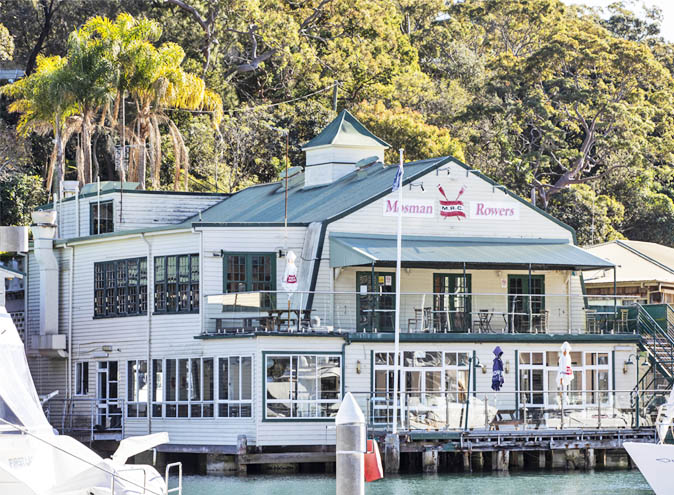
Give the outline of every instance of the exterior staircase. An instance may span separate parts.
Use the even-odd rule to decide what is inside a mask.
[[[638,305],[637,320],[637,330],[641,336],[640,349],[646,352],[649,368],[640,378],[634,390],[632,403],[647,414],[655,413],[659,405],[666,401],[667,392],[671,390],[674,383],[674,308],[667,304],[658,304],[656,305]]]

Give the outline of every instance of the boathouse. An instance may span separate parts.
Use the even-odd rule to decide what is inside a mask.
[[[671,346],[667,331],[651,319],[648,306],[606,295],[589,297],[583,290],[583,274],[590,270],[614,271],[615,264],[576,246],[574,230],[450,155],[404,163],[403,204],[391,190],[397,166],[383,163],[388,144],[374,135],[345,110],[305,147],[306,166],[293,168],[277,182],[252,186],[231,195],[140,191],[134,183],[90,185],[34,213],[33,242],[26,269],[26,347],[38,392],[60,392],[45,405],[55,428],[96,441],[167,430],[171,439],[164,452],[241,455],[240,464],[262,462],[266,452],[289,462],[325,460],[334,456],[334,417],[345,391],[353,392],[366,415],[370,434],[382,437],[391,431],[393,403],[393,342],[397,213],[403,211],[401,298],[399,430],[408,451],[422,448],[464,450],[464,435],[480,433],[483,447],[495,433],[521,435],[530,427],[553,439],[532,441],[532,450],[548,448],[561,430],[568,447],[578,429],[615,442],[608,430],[623,431],[623,439],[652,423],[651,397],[639,393],[655,384],[667,389],[672,370],[646,336],[658,335],[658,346]],[[573,379],[567,394],[560,395],[556,381],[561,343],[570,342]],[[491,390],[493,350],[498,345],[503,350],[504,383],[499,393]]]

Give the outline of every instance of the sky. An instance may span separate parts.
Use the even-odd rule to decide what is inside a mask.
[[[648,6],[656,6],[660,8],[663,14],[662,33],[663,38],[670,42],[674,42],[674,0],[655,0],[635,1],[631,2],[628,0],[624,2],[628,8],[636,12],[640,12],[642,3]],[[603,7],[607,6],[616,0],[561,0],[565,3],[570,4],[582,4],[590,6]]]

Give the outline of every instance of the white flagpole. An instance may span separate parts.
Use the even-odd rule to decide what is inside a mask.
[[[394,343],[394,399],[393,420],[392,433],[396,435],[397,431],[398,410],[399,406],[398,396],[399,384],[399,344],[400,322],[400,299],[401,277],[401,249],[403,198],[403,177],[401,177],[398,189],[398,213],[397,236],[396,284],[395,299],[395,320]],[[403,157],[404,149],[399,149],[400,163],[399,167],[403,167]]]

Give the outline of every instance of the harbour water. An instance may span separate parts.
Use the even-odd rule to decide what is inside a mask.
[[[623,471],[563,472],[527,472],[504,474],[445,474],[432,476],[426,475],[407,475],[387,478],[373,483],[366,484],[366,495],[419,495],[442,494],[480,495],[485,494],[510,495],[589,495],[639,495],[654,494],[638,470]],[[335,478],[325,475],[294,475],[288,476],[256,475],[247,477],[186,476],[184,480],[184,495],[208,495],[217,494],[240,495],[329,495],[335,493]]]

